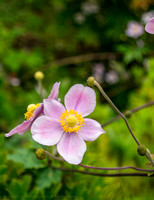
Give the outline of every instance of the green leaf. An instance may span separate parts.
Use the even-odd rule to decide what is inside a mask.
[[[28,193],[28,197],[27,195],[26,200],[27,200],[37,199],[38,197],[38,193],[40,192],[36,189],[34,189],[29,192],[31,193]]]
[[[44,167],[44,162],[39,160],[35,157],[35,153],[28,149],[16,149],[14,152],[14,153],[8,155],[8,160],[10,160],[14,162],[20,163],[24,165],[24,168],[29,169],[34,168],[36,169]]]
[[[4,175],[6,172],[8,167],[6,166],[8,165],[0,165],[0,175]]]
[[[0,163],[1,165],[6,163],[7,159],[7,154],[2,151],[0,154]]]
[[[4,64],[8,66],[11,70],[15,72],[18,71],[21,66],[24,62],[26,55],[27,54],[23,51],[20,51],[10,50],[7,55],[8,56],[4,57]]]
[[[4,135],[1,134],[0,137],[0,145],[1,147],[4,143],[4,139],[5,141]]]
[[[61,171],[55,170],[48,168],[46,169],[44,169],[39,175],[37,180],[36,181],[36,182],[38,189],[42,189],[50,187],[51,184],[54,183],[60,183],[61,179],[62,173]]]
[[[8,186],[7,189],[11,197],[11,199],[14,199],[12,200],[17,199],[24,200],[27,194],[27,192],[29,188],[31,181],[31,176],[26,175],[26,176],[21,177],[23,178],[22,180],[18,180],[14,179],[12,181]]]

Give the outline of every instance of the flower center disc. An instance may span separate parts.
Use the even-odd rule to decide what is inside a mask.
[[[72,127],[76,125],[77,121],[77,118],[75,116],[71,115],[69,115],[66,120],[66,122],[68,125],[68,126]]]
[[[69,134],[73,132],[77,133],[84,124],[85,126],[84,121],[84,120],[81,115],[81,113],[80,115],[77,111],[71,110],[65,110],[59,118],[61,120],[59,120],[64,131],[68,132]]]

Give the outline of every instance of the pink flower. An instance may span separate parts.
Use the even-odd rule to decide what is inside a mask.
[[[25,118],[28,120],[24,121],[24,122],[13,129],[8,133],[5,134],[6,138],[7,137],[11,136],[17,133],[20,133],[18,134],[22,135],[27,131],[30,129],[32,124],[39,115],[43,114],[43,103],[39,103],[41,104],[30,104],[27,108],[27,112],[25,114]],[[59,87],[60,83],[56,82],[53,86],[53,88],[48,98],[49,99],[57,99],[59,90]]]
[[[127,36],[134,38],[137,38],[143,34],[144,32],[143,26],[137,22],[133,21],[130,21],[127,26],[126,32],[125,30]]]
[[[79,164],[82,160],[84,154],[86,150],[86,143],[83,141],[91,141],[95,140],[103,133],[105,133],[100,124],[96,121],[88,118],[83,118],[93,112],[95,108],[96,104],[96,95],[93,89],[89,87],[85,87],[81,84],[77,84],[72,86],[65,96],[65,106],[59,102],[53,99],[49,100],[44,100],[44,115],[38,117],[32,125],[31,129],[32,137],[35,141],[41,144],[49,146],[56,145],[57,143],[57,148],[58,152],[68,163],[73,164]]]
[[[148,22],[145,27],[145,31],[151,34],[154,34],[154,17],[152,18],[148,21]]]

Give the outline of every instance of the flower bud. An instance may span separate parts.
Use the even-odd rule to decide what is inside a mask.
[[[43,148],[38,148],[35,152],[36,157],[40,160],[42,160],[46,158],[46,154]]]
[[[95,81],[94,77],[89,77],[87,80],[87,84],[89,87],[93,87],[94,85],[94,81]]]
[[[44,76],[43,72],[39,71],[37,71],[36,73],[35,71],[34,78],[37,80],[41,80],[45,77]]]
[[[132,116],[132,112],[128,110],[125,112],[125,116],[128,118],[130,118]]]
[[[140,145],[139,147],[138,145],[137,151],[140,156],[145,156],[147,151],[145,146],[144,145]]]

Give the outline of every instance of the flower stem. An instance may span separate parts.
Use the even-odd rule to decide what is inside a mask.
[[[131,166],[117,167],[109,167],[111,168],[108,167],[104,168],[106,167],[101,167],[89,166],[81,164],[78,165],[85,168],[100,170],[119,170],[132,169],[138,171],[139,171],[154,172],[154,169],[144,169]]]
[[[38,86],[40,95],[43,100],[44,97],[43,91],[42,80],[38,80]]]
[[[97,86],[97,87],[101,93],[108,102],[114,109],[124,120],[126,124],[129,131],[137,144],[139,147],[140,143],[139,142],[133,133],[125,117],[113,103],[104,91],[100,85],[97,81],[94,81],[94,85]]]
[[[98,173],[94,172],[84,171],[73,169],[59,167],[55,167],[50,164],[50,166],[52,169],[64,171],[68,172],[81,173],[87,175],[99,176],[106,177],[117,177],[124,176],[122,177],[127,176],[141,176],[150,177],[154,177],[154,174],[148,175],[148,173],[113,173],[109,174],[108,172],[108,174],[104,173]]]
[[[154,169],[146,169],[138,168],[131,166],[117,167],[99,167],[91,166],[80,164],[78,165],[84,168],[99,170],[119,170],[132,169],[138,171],[153,172],[154,172]],[[64,159],[54,156],[47,151],[45,151],[46,154],[52,158],[58,160],[58,161],[62,161],[66,162]]]
[[[146,155],[147,159],[151,162],[152,167],[154,167],[154,160],[153,160],[150,152],[146,147]]]

